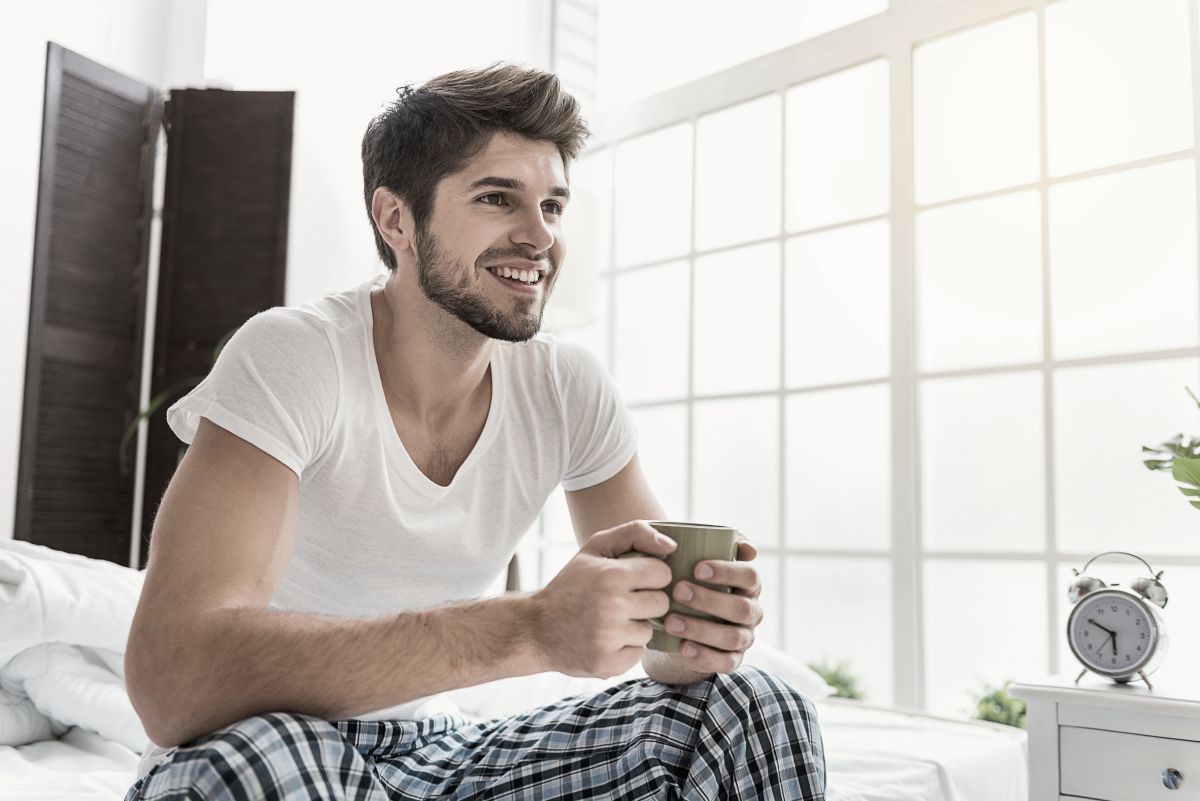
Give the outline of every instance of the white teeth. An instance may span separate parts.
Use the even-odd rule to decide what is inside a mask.
[[[507,267],[499,267],[497,268],[490,268],[494,273],[502,277],[515,280],[519,280],[525,283],[530,284],[538,283],[541,277],[539,271],[531,271],[523,270],[517,271]]]

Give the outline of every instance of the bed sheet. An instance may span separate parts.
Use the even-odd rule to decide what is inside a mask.
[[[1025,733],[1014,728],[971,721],[960,721],[835,699],[816,702],[828,757],[828,801],[1027,801],[1027,757]],[[17,747],[0,747],[0,797],[8,801],[110,801],[121,798],[133,781],[139,755],[124,746],[75,727],[58,739]]]

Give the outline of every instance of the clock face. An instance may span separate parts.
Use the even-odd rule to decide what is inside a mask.
[[[1140,601],[1121,591],[1101,590],[1085,596],[1073,610],[1068,623],[1068,640],[1077,658],[1087,667],[1095,671],[1111,675],[1123,675],[1136,672],[1150,659],[1157,644],[1158,634],[1156,624]]]

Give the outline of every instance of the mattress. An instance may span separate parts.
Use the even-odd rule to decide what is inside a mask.
[[[827,753],[828,801],[1027,801],[1027,758],[1025,732],[1013,728],[974,721],[960,721],[831,698],[816,702]],[[132,783],[139,756],[126,747],[79,728],[72,728],[60,738],[16,747],[0,747],[0,797],[8,801],[110,801],[121,798]]]

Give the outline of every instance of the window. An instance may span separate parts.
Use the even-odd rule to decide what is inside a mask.
[[[640,425],[648,476],[670,513],[738,525],[759,545],[768,618],[761,634],[803,660],[848,661],[872,700],[967,716],[984,683],[1074,668],[1062,641],[1070,568],[1105,549],[1138,551],[1181,587],[1200,570],[1196,515],[1166,476],[1144,470],[1140,448],[1197,428],[1195,409],[1182,388],[1200,386],[1200,288],[1197,277],[1195,114],[1197,9],[1191,0],[990,0],[972,5],[910,0],[855,12],[811,42],[795,28],[749,63],[709,62],[710,77],[639,100],[601,114],[586,163],[605,164],[613,211],[612,254],[602,278],[605,319],[578,338],[596,338]],[[679,27],[733,24],[715,15],[702,20],[674,18]],[[1180,644],[1172,659],[1199,657],[1200,647]],[[653,38],[654,25],[643,18],[638,35]],[[1103,574],[1126,582],[1115,562]]]

